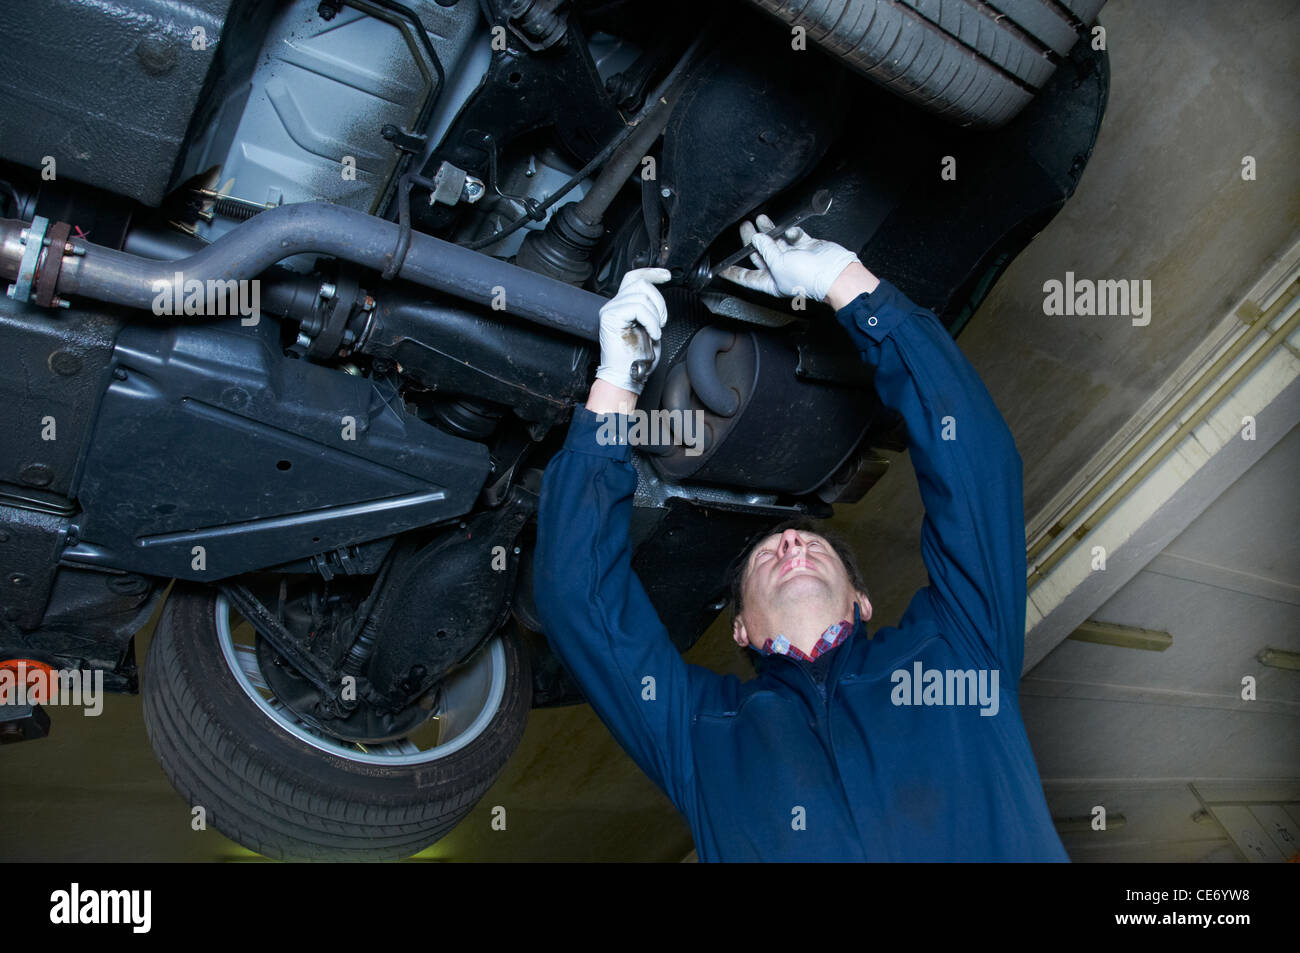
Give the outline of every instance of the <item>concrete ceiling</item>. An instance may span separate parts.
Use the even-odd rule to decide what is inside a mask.
[[[1295,493],[1295,474],[1300,471],[1300,428],[1295,428],[1117,593],[1091,614],[1093,619],[1170,633],[1173,643],[1164,651],[1149,651],[1066,639],[1021,681],[1021,707],[1054,818],[1089,817],[1097,805],[1124,819],[1122,826],[1063,833],[1066,849],[1078,860],[1169,860],[1236,859],[1229,833],[1208,815],[1199,792],[1212,784],[1232,783],[1236,802],[1285,805],[1300,811],[1300,672],[1262,665],[1257,656],[1267,647],[1300,654],[1300,494]],[[1255,678],[1255,700],[1242,700],[1242,677]],[[1293,839],[1300,830],[1300,812],[1290,825]]]

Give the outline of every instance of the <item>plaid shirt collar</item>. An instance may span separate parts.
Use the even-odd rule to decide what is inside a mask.
[[[764,655],[778,654],[807,661],[813,661],[826,652],[842,643],[853,630],[853,623],[848,620],[842,620],[827,627],[809,654],[806,654],[789,642],[785,636],[780,634],[774,639],[769,637],[759,652]]]

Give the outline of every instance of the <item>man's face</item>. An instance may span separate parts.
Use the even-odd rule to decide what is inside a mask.
[[[826,618],[823,628],[845,618],[852,619],[853,603],[859,602],[864,620],[870,617],[870,605],[864,594],[855,590],[844,565],[832,545],[819,534],[790,529],[763,539],[749,554],[743,571],[741,591],[743,608],[733,629],[733,635],[738,644],[760,646],[786,628],[798,628],[802,620]]]

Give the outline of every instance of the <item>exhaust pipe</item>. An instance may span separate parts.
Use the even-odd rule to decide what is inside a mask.
[[[163,262],[83,241],[53,242],[45,250],[28,249],[28,241],[46,241],[46,221],[38,217],[32,226],[18,220],[0,220],[0,275],[23,289],[53,285],[53,294],[64,301],[72,295],[149,311],[158,296],[184,293],[174,287],[178,271],[186,283],[253,279],[287,257],[308,253],[327,255],[382,272],[392,269],[402,232],[401,226],[350,208],[320,201],[282,206],[262,212],[189,257]],[[409,247],[398,263],[397,277],[590,341],[599,340],[599,310],[607,298],[423,233],[409,232]],[[51,268],[56,272],[42,281],[42,274]]]

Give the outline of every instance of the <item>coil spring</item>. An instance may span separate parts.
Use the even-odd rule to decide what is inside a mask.
[[[213,211],[221,216],[235,219],[239,221],[246,221],[262,210],[228,198],[214,200]]]

